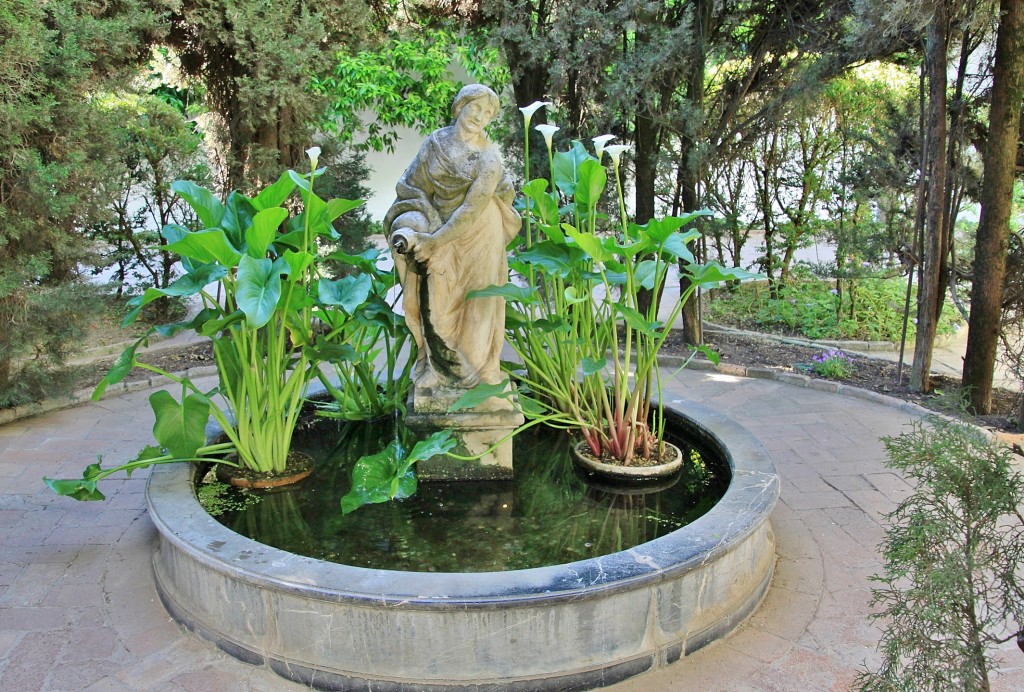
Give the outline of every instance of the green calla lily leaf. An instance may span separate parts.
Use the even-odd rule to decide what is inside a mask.
[[[691,244],[700,237],[700,233],[694,230],[681,233],[677,232],[672,234],[666,239],[662,245],[662,251],[676,258],[680,259],[685,263],[694,263],[695,259],[691,248]]]
[[[167,449],[170,456],[187,459],[193,457],[197,449],[206,443],[205,427],[209,418],[209,402],[203,398],[192,395],[186,396],[180,404],[168,391],[162,390],[153,393],[149,398],[156,420],[153,430],[154,436],[160,446]]]
[[[288,211],[280,207],[272,207],[260,211],[253,217],[252,224],[245,230],[246,252],[252,258],[264,258],[267,254],[269,248],[277,234],[280,226],[288,215]]]
[[[478,406],[492,398],[507,398],[511,396],[513,391],[509,386],[508,378],[497,384],[480,383],[466,392],[450,407],[448,413],[454,413],[460,411],[474,408]]]
[[[171,189],[184,199],[195,212],[205,228],[214,228],[219,227],[225,213],[223,205],[212,192],[190,181],[177,181],[171,184]]]
[[[255,259],[244,255],[239,262],[236,287],[236,301],[239,308],[245,314],[247,324],[250,328],[257,329],[267,324],[273,315],[281,295],[281,278],[270,259]]]
[[[252,199],[252,204],[255,209],[259,211],[281,206],[295,188],[295,183],[287,173],[282,174],[276,182],[266,187]]]
[[[337,198],[328,201],[326,205],[326,217],[328,221],[332,221],[344,214],[364,204],[362,200],[352,200]]]
[[[216,228],[187,234],[177,241],[166,246],[165,250],[184,256],[200,263],[218,262],[225,267],[232,267],[236,266],[241,255],[229,241],[223,229]]]
[[[339,307],[348,314],[353,314],[361,305],[365,303],[372,289],[372,278],[364,273],[354,276],[348,276],[333,281],[322,278],[318,283],[318,296],[320,301],[325,304]]]
[[[467,294],[467,299],[488,297],[500,297],[510,302],[515,302],[525,304],[529,304],[539,299],[538,292],[536,287],[527,287],[511,283],[507,283],[502,286],[490,286],[486,288],[469,291]]]

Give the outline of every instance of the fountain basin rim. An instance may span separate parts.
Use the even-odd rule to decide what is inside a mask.
[[[757,439],[725,415],[694,402],[674,402],[665,406],[670,421],[720,451],[732,469],[732,479],[724,496],[708,513],[686,527],[625,551],[553,566],[498,572],[435,573],[382,570],[326,562],[282,551],[241,536],[221,525],[198,504],[190,483],[192,468],[183,464],[154,467],[146,490],[150,516],[165,539],[200,563],[220,569],[229,568],[237,580],[281,591],[313,595],[324,601],[370,604],[413,609],[508,607],[510,602],[526,605],[594,598],[634,588],[637,582],[661,581],[711,560],[762,525],[778,497],[779,483],[771,458]]]

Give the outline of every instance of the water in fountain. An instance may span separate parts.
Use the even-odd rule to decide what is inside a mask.
[[[406,434],[392,422],[366,424],[323,421],[297,433],[293,445],[317,458],[317,472],[299,486],[263,493],[261,502],[217,517],[228,527],[248,537],[290,552],[354,566],[409,571],[472,572],[512,570],[560,564],[625,550],[678,529],[705,514],[720,498],[729,482],[727,464],[684,440],[672,439],[690,459],[681,474],[657,490],[647,486],[600,486],[580,475],[570,460],[565,432],[529,431],[516,437],[514,481],[422,482],[411,499],[364,507],[343,517],[339,499],[349,490],[352,465],[362,456],[380,451],[390,438]]]

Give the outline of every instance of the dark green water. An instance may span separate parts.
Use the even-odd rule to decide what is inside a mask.
[[[318,470],[296,487],[262,493],[262,501],[250,507],[216,517],[227,527],[250,538],[287,551],[329,561],[362,567],[412,571],[463,572],[501,571],[559,564],[624,550],[676,530],[706,513],[723,495],[729,481],[725,463],[668,436],[692,458],[669,489],[648,493],[615,492],[589,482],[575,469],[568,452],[568,438],[562,432],[529,431],[515,438],[515,481],[420,483],[417,495],[406,500],[364,507],[343,518],[339,499],[349,490],[351,467],[360,456],[380,451],[396,433],[391,423],[349,424],[323,420],[297,434],[293,447],[314,455]]]

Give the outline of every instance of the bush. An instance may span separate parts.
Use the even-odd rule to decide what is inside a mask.
[[[836,349],[831,349],[812,357],[811,367],[816,375],[832,379],[844,379],[851,376],[855,368],[853,359]]]
[[[901,336],[906,285],[902,279],[862,279],[855,282],[846,282],[848,289],[841,295],[831,281],[809,278],[802,278],[780,287],[774,297],[766,283],[748,283],[732,288],[713,292],[708,313],[710,320],[796,334],[812,339],[843,339],[899,342]],[[938,334],[951,334],[959,327],[958,314],[951,304],[944,309],[938,330]],[[908,339],[914,336],[914,325],[912,321],[908,326]]]
[[[872,617],[887,623],[880,645],[883,660],[878,672],[862,672],[856,683],[861,690],[988,690],[992,648],[1017,637],[1024,613],[1024,592],[1015,572],[1024,557],[1024,519],[1017,508],[1024,499],[1024,478],[1013,469],[1012,452],[970,425],[932,417],[897,437],[884,439],[892,467],[902,472],[917,489],[886,517],[892,523],[881,546],[885,573],[872,579],[882,585],[873,590],[873,603],[885,609]]]

